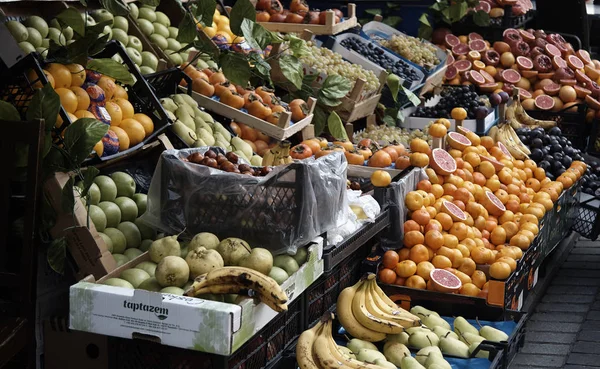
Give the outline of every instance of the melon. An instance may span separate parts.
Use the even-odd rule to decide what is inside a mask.
[[[550,110],[554,107],[555,103],[554,99],[553,98],[547,95],[543,94],[538,96],[535,99],[535,105],[538,109],[543,110]]]
[[[481,162],[482,161],[486,161],[492,163],[494,167],[496,172],[497,172],[503,169],[504,168],[504,164],[494,159],[494,158],[483,155],[480,155]]]
[[[442,269],[433,269],[430,273],[430,279],[435,289],[440,292],[451,293],[458,291],[461,288],[462,284],[459,278],[455,275],[449,271]]]
[[[498,141],[496,144],[500,149],[503,153],[505,155],[509,157],[510,158],[512,158],[512,156],[510,152],[502,142]]]
[[[513,84],[518,83],[521,78],[521,76],[518,71],[511,69],[506,69],[501,72],[501,77],[504,82],[507,82]]]
[[[518,64],[519,69],[528,70],[532,69],[533,67],[533,62],[528,57],[522,56],[517,56],[516,60],[517,66]]]
[[[557,69],[562,68],[566,68],[567,66],[567,64],[565,60],[560,56],[554,56],[552,59],[553,66]]]
[[[468,46],[470,50],[480,52],[485,51],[487,47],[485,41],[481,40],[473,40],[469,42]]]
[[[568,65],[571,69],[578,70],[582,69],[584,68],[584,64],[577,56],[573,55],[569,55],[566,61]]]
[[[483,201],[483,205],[490,214],[498,217],[504,214],[506,209],[503,203],[490,191],[486,191],[484,197]]]
[[[454,222],[461,221],[465,221],[467,218],[466,214],[456,205],[453,203],[449,201],[443,201],[442,205],[440,210],[445,213],[449,215],[453,220]]]
[[[447,135],[447,141],[451,148],[457,149],[461,151],[462,151],[466,148],[472,145],[471,141],[468,138],[461,134],[456,132],[449,132]]]
[[[455,172],[457,168],[456,160],[446,151],[440,148],[432,149],[431,155],[431,159],[429,164],[436,173],[440,175],[449,175]]]
[[[556,56],[561,56],[561,52],[560,51],[555,45],[551,44],[547,44],[545,47],[545,50],[547,54],[550,58],[552,58]]]
[[[460,61],[456,61],[452,66],[454,66],[458,71],[459,72],[464,72],[469,70],[472,68],[472,64],[470,61],[466,60],[458,60]]]
[[[465,55],[470,51],[469,46],[468,46],[464,44],[459,44],[452,47],[452,53],[456,55]]]
[[[452,34],[447,34],[445,37],[445,42],[447,47],[451,48],[455,46],[460,44],[460,39],[456,36]]]

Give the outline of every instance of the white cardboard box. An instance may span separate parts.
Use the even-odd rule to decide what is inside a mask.
[[[278,314],[263,303],[255,304],[253,300],[248,299],[240,305],[219,302],[190,297],[138,290],[134,290],[88,282],[80,282],[70,287],[70,329],[126,338],[132,338],[136,336],[146,336],[158,341],[165,345],[223,355],[231,355]],[[308,259],[282,286],[291,302],[300,296],[302,292],[323,274],[324,264],[322,259],[323,247],[323,239],[319,236],[308,249],[309,253]],[[135,262],[140,263],[146,255],[141,255]]]

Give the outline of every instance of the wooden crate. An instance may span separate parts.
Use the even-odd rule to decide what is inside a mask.
[[[300,33],[306,30],[308,30],[317,35],[335,35],[354,27],[358,25],[356,14],[356,5],[352,3],[348,3],[348,13],[344,16],[345,21],[335,24],[334,25],[335,16],[334,12],[330,10],[326,11],[326,24],[324,25],[301,24],[289,23],[260,22],[258,23],[267,29],[274,32],[289,33]]]

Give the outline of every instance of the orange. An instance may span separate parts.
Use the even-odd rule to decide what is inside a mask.
[[[527,230],[520,230],[519,233],[526,236],[529,240],[531,243],[535,237],[535,236],[531,231]]]
[[[61,127],[63,123],[63,120],[59,113],[59,115],[58,114],[57,119],[55,125],[56,128],[60,128]],[[67,112],[67,114],[72,124],[74,122],[79,118],[73,114]],[[63,130],[64,131],[60,134],[64,137],[64,135],[65,131]]]
[[[403,248],[398,251],[399,258],[399,262],[400,261],[408,260],[410,255],[410,249],[408,248]]]
[[[73,113],[78,110],[79,101],[75,93],[67,88],[60,87],[54,91],[59,95],[61,104],[65,110],[69,113]]]
[[[107,111],[111,118],[110,126],[120,126],[121,123],[123,119],[122,115],[122,111],[119,105],[113,101],[107,101],[105,107]]]
[[[86,110],[79,110],[74,113],[74,114],[78,119],[81,118],[91,118],[96,119],[94,115],[90,112]]]
[[[514,213],[510,210],[506,210],[498,219],[499,223],[502,224],[507,223],[505,222],[513,221],[514,219]]]
[[[425,226],[424,231],[426,233],[432,230],[436,230],[440,232],[442,231],[442,227],[438,220],[433,219]]]
[[[47,71],[51,74],[55,82],[55,88],[67,88],[71,87],[72,83],[71,71],[65,66],[61,64],[55,63],[51,63],[46,66],[45,69]]]
[[[463,223],[459,222],[455,222],[451,228],[449,232],[457,237],[460,242],[466,238],[467,238],[467,231],[468,233],[467,226]]]
[[[482,161],[484,162],[481,162],[477,169],[477,171],[484,175],[485,177],[489,179],[491,177],[495,174],[495,169],[492,163],[486,161]]]
[[[529,214],[523,214],[520,219],[520,222],[521,228],[523,224],[529,222],[534,224],[537,226],[539,226],[539,222],[538,218],[533,215]]]
[[[475,272],[476,268],[476,264],[475,263],[472,259],[468,258],[463,258],[463,259],[460,266],[459,266],[458,270],[470,276],[471,275]]]
[[[380,281],[387,284],[393,284],[396,280],[397,277],[395,272],[392,270],[387,268],[383,268],[379,271],[378,275],[379,281]]]
[[[389,250],[384,253],[382,265],[386,268],[393,269],[397,264],[399,261],[399,257],[398,253],[392,250]]]
[[[119,138],[119,151],[123,151],[128,149],[130,145],[130,139],[126,131],[121,128],[117,126],[112,126],[108,129],[116,133],[118,138]]]
[[[405,285],[406,287],[418,289],[426,289],[426,283],[424,279],[420,276],[416,275],[413,275],[406,280]]]
[[[527,250],[529,247],[531,242],[527,236],[519,233],[518,233],[510,239],[510,245],[519,247],[522,250]]]
[[[516,223],[512,221],[508,221],[508,222],[503,223],[501,227],[504,229],[506,235],[506,239],[510,239],[513,236],[519,231],[519,227]]]
[[[78,102],[77,110],[87,110],[90,104],[90,98],[88,94],[85,90],[80,87],[74,86],[73,85],[70,89],[74,92],[77,98]]]
[[[117,85],[113,95],[113,98],[121,98],[127,100],[128,100],[128,95],[127,91],[122,87],[123,86]]]
[[[126,119],[133,118],[134,114],[134,109],[132,105],[128,100],[121,98],[117,98],[112,100],[121,107],[123,114],[122,112],[123,119]]]
[[[413,220],[407,220],[404,224],[404,233],[406,233],[412,231],[419,231],[421,230],[421,226],[416,222]]]
[[[472,283],[471,277],[468,275],[458,270],[454,270],[453,273],[454,274],[460,279],[462,284],[464,285]]]
[[[414,261],[410,260],[405,260],[398,263],[395,269],[396,274],[400,277],[405,278],[407,278],[413,275],[417,272],[417,265]]]
[[[36,83],[31,86],[35,89],[37,89],[44,87],[43,86],[42,82],[37,79],[39,79],[37,74],[33,69],[28,72],[27,77],[28,81],[30,82],[37,81]],[[47,71],[45,70],[43,71],[49,84],[54,88],[55,88],[55,84],[54,77]]]
[[[501,262],[505,263],[510,266],[511,272],[515,271],[517,266],[517,264],[514,258],[509,257],[505,256],[502,256],[495,261],[497,262]]]
[[[154,125],[152,120],[148,115],[141,113],[138,113],[134,114],[133,119],[137,120],[144,128],[145,133],[145,137],[147,137],[154,132]]]
[[[426,153],[428,153],[430,149],[429,144],[424,140],[419,138],[415,138],[410,141],[410,148],[411,152]]]
[[[436,220],[442,225],[442,229],[446,231],[447,231],[452,227],[453,223],[452,219],[449,214],[443,213],[439,213],[435,216],[435,220]]]
[[[423,208],[417,210],[412,213],[411,218],[421,225],[424,226],[428,224],[431,218],[431,217],[428,211]]]
[[[414,211],[419,209],[423,207],[424,205],[424,198],[416,191],[411,191],[406,195],[405,199],[405,203],[410,211]]]
[[[82,65],[78,64],[67,64],[66,67],[70,71],[71,75],[71,86],[79,87],[82,86],[85,81],[86,77],[86,73],[85,69]]]
[[[424,280],[429,281],[430,277],[430,273],[435,267],[433,264],[428,261],[422,261],[424,262],[420,262],[417,266],[417,270],[416,274],[422,277]]]
[[[471,250],[471,257],[475,263],[480,264],[485,264],[489,261],[492,256],[491,250],[488,249],[484,247],[476,247]]]
[[[452,234],[444,234],[443,237],[443,246],[445,246],[451,249],[452,249],[456,248],[459,243],[458,237]]]
[[[101,157],[103,153],[104,147],[103,143],[104,142],[100,141],[95,144],[93,149],[96,153],[98,157]]]
[[[476,270],[471,276],[471,278],[473,282],[478,288],[482,288],[486,282],[487,280],[486,276],[484,272],[479,270]]]
[[[529,222],[524,222],[526,223],[522,223],[520,227],[521,230],[526,230],[531,232],[535,235],[537,235],[539,233],[539,229],[537,225],[533,223]]]
[[[432,192],[435,197],[437,199],[438,199],[442,196],[443,196],[444,191],[442,185],[438,184],[434,184],[432,185],[431,194]]]
[[[473,297],[478,296],[481,291],[475,284],[471,283],[463,284],[459,291],[459,294]]]
[[[145,136],[145,132],[143,126],[137,121],[133,119],[124,119],[119,126],[121,128],[126,132],[129,137],[131,146],[134,146],[142,142]]]
[[[116,85],[113,79],[107,76],[102,76],[99,80],[97,84],[105,93],[105,97],[107,101],[113,98],[115,90],[117,85]]]
[[[503,245],[506,241],[506,232],[504,228],[500,226],[496,226],[492,231],[490,235],[490,242],[495,245]]]
[[[526,181],[526,185],[528,188],[532,188],[535,192],[538,192],[540,190],[541,184],[540,186],[540,181],[534,178],[530,178]]]
[[[535,179],[539,181],[541,181],[546,178],[545,170],[542,168],[535,168],[533,171]]]
[[[425,233],[425,245],[429,247],[434,250],[438,249],[445,244],[445,239],[444,237],[439,231],[435,230],[431,230]]]
[[[439,269],[443,269],[445,268],[452,267],[452,262],[447,256],[441,255],[435,255],[431,261],[434,266]]]
[[[452,259],[451,257],[452,263],[454,268],[458,268],[461,265],[464,258],[462,253],[461,251],[457,249],[453,249],[452,251],[454,255]]]
[[[427,248],[423,245],[419,244],[414,246],[410,249],[410,260],[414,261],[415,263],[419,263],[423,261],[429,261],[429,252]]]
[[[512,272],[510,265],[504,262],[498,261],[491,264],[489,271],[490,276],[495,279],[504,280],[508,278]]]
[[[419,231],[410,231],[406,233],[405,232],[403,244],[407,247],[410,248],[418,244],[422,244],[424,241],[424,235]]]

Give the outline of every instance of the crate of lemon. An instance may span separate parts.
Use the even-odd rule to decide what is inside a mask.
[[[555,182],[547,178],[544,171],[531,160],[516,160],[489,136],[481,137],[472,132],[454,133],[446,138],[447,147],[431,149],[425,141],[416,138],[409,144],[413,155],[420,153],[429,159],[428,178],[419,182],[415,190],[407,193],[404,204],[408,212],[407,220],[404,224],[404,240],[399,249],[388,251],[381,256],[381,267],[378,272],[379,282],[401,286],[402,291],[409,295],[415,290],[427,290],[433,293],[452,293],[474,297],[486,298],[489,304],[520,309],[526,292],[534,287],[537,277],[536,268],[546,255],[541,250],[544,237],[549,228],[542,224],[552,224],[562,192],[568,189],[559,177]],[[586,163],[574,161],[569,171],[579,178],[586,170]]]
[[[108,58],[119,55],[135,79],[133,86],[125,86],[111,77],[101,74],[77,64],[68,64],[50,63],[44,66],[43,71],[48,81],[59,96],[61,104],[68,118],[66,122],[59,114],[54,130],[56,137],[62,136],[70,124],[80,118],[95,118],[110,126],[109,131],[96,145],[90,159],[103,161],[113,159],[135,151],[162,132],[170,123],[167,114],[147,82],[142,76],[123,48],[115,42],[111,42],[96,58]]]

